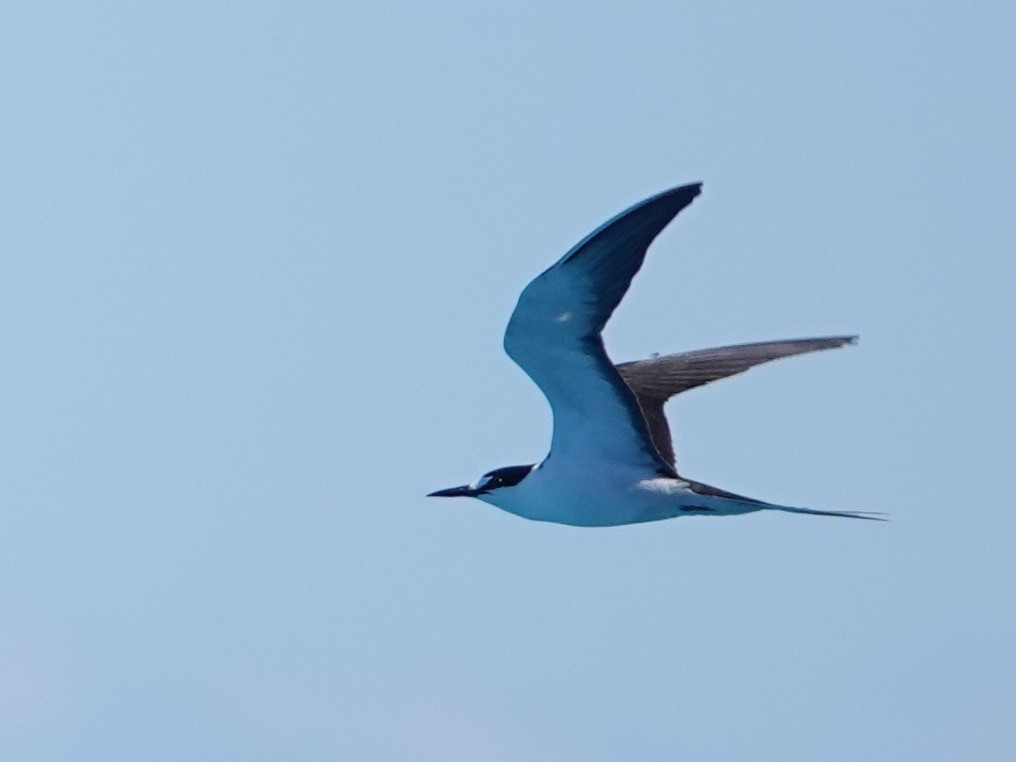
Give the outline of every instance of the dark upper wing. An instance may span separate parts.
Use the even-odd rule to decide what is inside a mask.
[[[698,350],[619,364],[617,369],[640,403],[653,441],[660,454],[671,464],[675,462],[670,432],[664,413],[664,403],[672,396],[707,383],[746,371],[753,366],[781,358],[814,351],[839,347],[856,342],[857,336],[837,336],[754,343]]]
[[[600,333],[643,263],[648,246],[670,221],[700,193],[699,183],[671,189],[637,204],[598,228],[525,288],[509,322],[504,339],[505,352],[538,384],[552,407],[554,423],[551,453],[557,458],[593,463],[609,459],[672,474],[670,466],[661,460],[649,434],[637,400],[606,355]]]

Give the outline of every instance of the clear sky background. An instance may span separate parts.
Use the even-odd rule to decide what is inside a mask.
[[[0,22],[0,748],[2,760],[442,760],[1009,760],[1016,741],[1014,413],[1016,298],[1016,13],[1011,2],[711,3],[36,2],[6,4]],[[596,225],[645,195],[700,179],[705,192],[659,240],[605,336],[615,361],[733,342],[859,332],[860,346],[781,362],[687,395],[669,406],[684,474],[762,499],[821,508],[889,511],[892,524],[774,514],[587,530],[524,521],[477,502],[426,500],[424,493],[546,454],[550,417],[540,393],[501,351],[501,334],[521,287]]]

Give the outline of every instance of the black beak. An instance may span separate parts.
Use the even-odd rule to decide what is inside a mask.
[[[468,486],[464,485],[440,490],[428,494],[429,497],[473,497],[480,493],[479,491],[472,489]]]

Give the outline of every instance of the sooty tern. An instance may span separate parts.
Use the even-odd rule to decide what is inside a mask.
[[[613,366],[600,339],[602,330],[640,268],[650,243],[700,192],[700,183],[673,188],[638,203],[595,230],[523,290],[504,335],[504,350],[544,392],[554,413],[551,451],[540,464],[503,467],[486,473],[472,484],[432,492],[434,497],[473,497],[525,518],[581,526],[613,526],[690,515],[738,515],[766,509],[825,516],[875,518],[870,514],[797,508],[756,500],[684,478],[676,471],[670,434],[662,408],[673,395],[778,358],[854,343],[856,337],[846,336],[759,343],[700,350]]]

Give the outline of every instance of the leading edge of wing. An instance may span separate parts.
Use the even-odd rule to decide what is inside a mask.
[[[509,322],[504,339],[505,352],[528,374],[549,400],[555,419],[551,452],[566,457],[636,461],[668,475],[674,471],[656,452],[638,401],[607,356],[599,334],[644,261],[648,246],[673,218],[700,193],[700,183],[671,189],[640,202],[595,230],[525,288]]]
[[[602,313],[601,330],[627,291],[634,276],[642,266],[648,247],[670,222],[701,193],[702,182],[675,187],[654,195],[636,204],[607,221],[583,239],[561,258],[551,269],[571,267],[581,268],[596,279],[595,287],[598,305]]]

